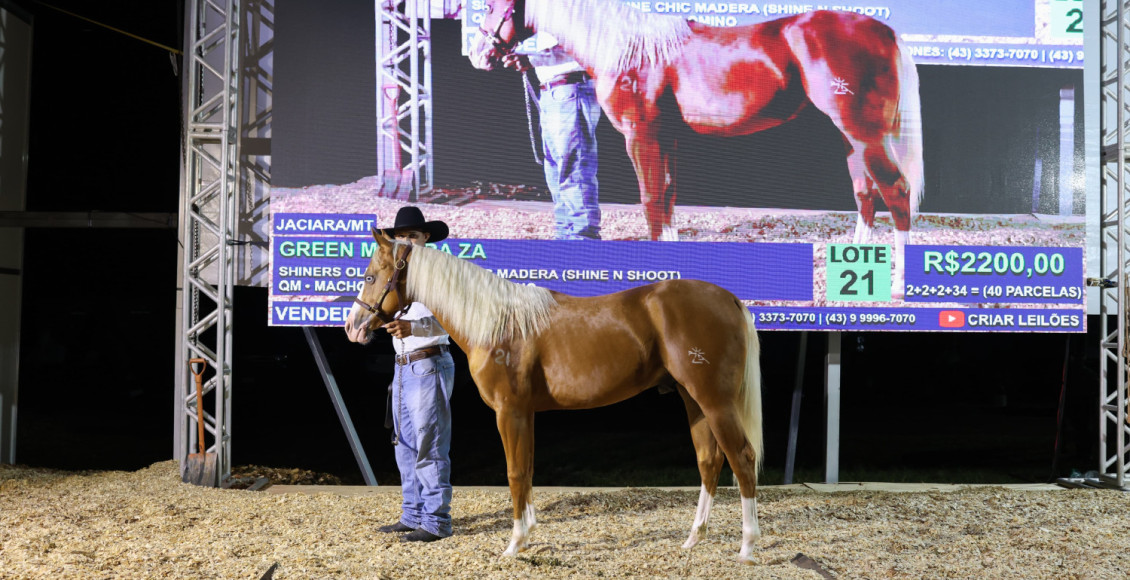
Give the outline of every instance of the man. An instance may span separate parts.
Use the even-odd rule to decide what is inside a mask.
[[[391,402],[392,406],[394,450],[402,486],[402,513],[398,522],[378,528],[382,532],[409,532],[400,539],[409,542],[430,542],[452,535],[450,504],[452,489],[450,483],[451,410],[450,405],[454,376],[454,364],[449,351],[449,336],[426,306],[414,301],[405,314],[381,327],[392,337],[396,354]],[[398,211],[393,227],[381,230],[385,236],[419,246],[445,239],[450,231],[443,221],[425,221],[420,208],[406,205]]]
[[[597,172],[598,167],[596,127],[602,113],[596,97],[594,80],[548,33],[538,33],[529,41],[534,43],[536,52],[522,53],[525,42],[502,59],[503,65],[523,73],[532,67],[540,85],[537,98],[544,157],[543,167],[547,185],[551,192],[554,205],[555,235],[557,239],[600,239],[600,219]]]

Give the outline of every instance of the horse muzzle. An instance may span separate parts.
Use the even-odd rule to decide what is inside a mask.
[[[363,316],[358,312],[356,316],[350,316],[345,323],[345,331],[349,340],[357,343],[366,344],[369,339],[369,324],[372,318],[372,314]],[[360,318],[359,321],[354,319]]]
[[[345,325],[345,330],[350,341],[363,344],[367,344],[371,337],[371,324],[376,317],[382,324],[386,322],[386,316],[378,309],[358,299],[355,299],[356,304],[347,318]]]
[[[505,67],[504,58],[512,53],[517,43],[514,41],[506,42],[496,34],[492,34],[480,28],[476,41],[469,50],[468,57],[474,67],[480,70],[490,71]]]
[[[498,69],[502,66],[502,57],[492,39],[484,35],[480,35],[478,40],[471,48],[469,52],[468,57],[473,67],[480,70],[491,71]]]

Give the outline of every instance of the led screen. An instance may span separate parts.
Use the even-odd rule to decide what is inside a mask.
[[[515,53],[533,55],[556,42],[589,73],[603,109],[595,119],[595,131],[596,239],[564,239],[544,167],[538,84],[555,95],[553,81],[499,67],[486,72],[471,65],[487,1],[471,0],[465,5],[431,5],[431,100],[419,113],[431,117],[432,188],[413,201],[429,219],[446,221],[452,236],[436,246],[515,282],[536,284],[573,295],[597,295],[668,279],[705,279],[729,289],[751,309],[761,330],[1085,331],[1085,127],[1098,121],[1084,115],[1082,3],[1078,0],[914,2],[850,5],[557,0],[546,10],[529,1],[540,35],[514,46]],[[274,325],[338,325],[345,318],[374,245],[370,228],[389,227],[408,193],[378,167],[378,98],[408,108],[408,96],[379,80],[375,51],[379,28],[373,4],[294,0],[277,8],[272,150],[270,323]],[[675,30],[673,44],[656,42],[663,30]]]

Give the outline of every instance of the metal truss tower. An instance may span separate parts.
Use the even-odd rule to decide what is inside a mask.
[[[186,46],[184,66],[187,101],[184,106],[183,182],[180,207],[181,274],[180,319],[176,389],[174,444],[176,457],[184,470],[187,454],[198,452],[197,423],[203,422],[205,432],[212,435],[206,451],[217,455],[217,484],[231,475],[232,300],[236,273],[236,227],[239,202],[240,54],[241,0],[190,0],[187,7]],[[188,363],[193,359],[203,359],[208,365],[203,374],[204,413],[198,417],[196,380]]]
[[[1101,86],[1100,102],[1101,172],[1100,274],[1102,278],[1100,288],[1100,380],[1099,473],[1103,484],[1126,489],[1130,459],[1130,426],[1127,422],[1128,349],[1127,330],[1127,309],[1130,304],[1130,224],[1130,179],[1127,175],[1127,135],[1130,118],[1130,89],[1127,85],[1130,68],[1130,21],[1130,2],[1103,0],[1100,4],[1101,34],[1099,51]]]
[[[187,0],[183,146],[180,221],[180,265],[177,302],[178,339],[174,405],[174,455],[184,467],[187,455],[198,452],[197,421],[204,422],[206,451],[217,455],[219,485],[231,474],[232,326],[234,284],[262,282],[264,260],[255,256],[266,243],[267,232],[254,231],[250,224],[265,223],[270,184],[273,81],[274,0]],[[433,188],[432,138],[431,18],[455,14],[460,6],[456,0],[422,0],[400,3],[384,0],[375,3],[379,36],[376,43],[377,72],[378,166],[385,181],[380,195],[413,201]],[[205,359],[207,366],[202,383],[205,405],[203,416],[197,416],[195,377],[188,363],[193,359]]]
[[[241,29],[239,33],[241,75],[237,82],[241,88],[238,99],[240,115],[238,154],[240,167],[237,224],[240,240],[235,246],[239,251],[235,284],[240,285],[267,286],[269,261],[268,253],[270,224],[269,213],[271,166],[271,139],[273,119],[273,59],[275,20],[275,0],[244,0],[240,17]]]
[[[406,201],[415,201],[419,195],[431,192],[433,186],[431,38],[431,14],[428,0],[376,0],[377,37],[375,42],[376,60],[377,161],[383,180],[380,195]]]

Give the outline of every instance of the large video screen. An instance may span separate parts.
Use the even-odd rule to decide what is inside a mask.
[[[1098,115],[1085,115],[1083,5],[1081,0],[909,1],[848,5],[596,0],[520,0],[515,14],[538,34],[492,54],[482,35],[505,30],[495,19],[509,0],[468,0],[463,4],[433,2],[430,45],[433,187],[410,203],[450,227],[451,237],[434,246],[509,279],[579,296],[605,294],[667,279],[704,279],[729,289],[752,310],[760,330],[1085,331],[1086,188],[1087,135]],[[374,5],[347,1],[290,0],[276,8],[272,153],[270,325],[340,325],[351,307],[375,244],[370,229],[392,227],[397,210],[408,203],[377,167],[377,99],[407,106],[408,96],[378,81],[375,45],[382,40]]]

